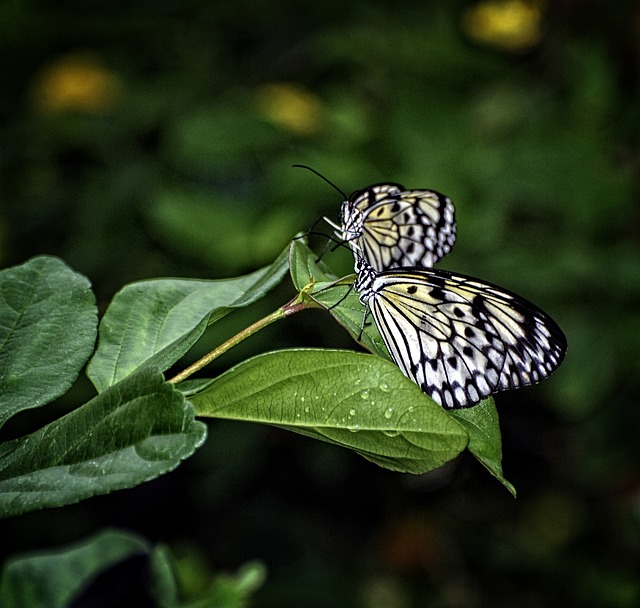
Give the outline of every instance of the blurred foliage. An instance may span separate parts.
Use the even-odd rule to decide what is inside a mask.
[[[162,546],[152,547],[142,539],[129,533],[107,530],[74,546],[43,554],[18,556],[7,563],[0,582],[0,599],[4,608],[36,608],[125,605],[143,607],[161,606],[165,608],[241,608],[246,605],[248,598],[264,581],[264,567],[256,562],[243,565],[235,576],[227,574],[217,574],[214,580],[198,581],[198,563],[192,560],[176,559]],[[178,581],[189,591],[190,600],[183,602],[178,599]]]
[[[554,316],[568,335],[569,355],[557,374],[541,386],[498,396],[505,450],[505,474],[520,490],[515,502],[468,458],[426,477],[393,476],[329,446],[268,430],[229,423],[212,424],[209,441],[193,459],[172,474],[147,486],[1,524],[4,553],[67,543],[106,525],[122,525],[158,540],[190,547],[214,570],[261,558],[270,570],[267,582],[253,600],[256,606],[510,606],[569,605],[626,607],[640,604],[640,473],[639,342],[640,330],[640,7],[630,0],[490,1],[404,3],[274,2],[57,2],[13,0],[0,4],[0,142],[0,257],[5,267],[40,253],[57,254],[91,279],[102,305],[127,281],[156,276],[221,277],[238,275],[270,262],[293,235],[324,214],[336,218],[340,197],[312,174],[290,167],[294,163],[310,164],[348,192],[384,179],[445,192],[457,204],[458,243],[440,266],[484,278],[527,296]],[[286,346],[351,346],[344,333],[319,312],[308,312],[265,331],[220,364],[226,366],[254,353]],[[229,317],[224,338],[288,300],[293,290],[276,290],[270,309],[262,303]],[[211,346],[225,333],[216,327]]]

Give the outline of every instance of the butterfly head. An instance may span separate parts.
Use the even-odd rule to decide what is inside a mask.
[[[342,202],[340,213],[340,227],[337,233],[340,238],[345,241],[350,242],[360,237],[362,233],[365,219],[365,214],[349,199]]]

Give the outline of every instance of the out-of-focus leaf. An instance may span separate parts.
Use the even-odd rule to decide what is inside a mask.
[[[201,599],[181,605],[181,608],[245,608],[252,594],[263,585],[266,577],[266,570],[263,564],[259,562],[250,562],[241,566],[235,574],[218,574],[210,587]]]
[[[26,606],[33,608],[59,606],[69,606],[75,596],[89,582],[101,572],[132,555],[146,553],[149,549],[147,543],[134,535],[108,531],[102,533],[75,546],[57,551],[17,557],[8,562],[4,567],[0,584],[0,604],[6,608],[22,608]]]
[[[215,269],[218,277],[222,274],[233,275],[249,267],[263,266],[279,254],[283,246],[300,227],[300,210],[291,210],[280,207],[270,207],[257,214],[254,202],[245,198],[247,194],[235,195],[200,190],[193,187],[173,187],[156,190],[153,200],[145,211],[145,216],[151,229],[158,240],[182,257],[188,257],[200,266]]]
[[[163,606],[177,606],[177,591],[174,578],[163,551],[152,547],[143,539],[130,533],[115,531],[105,531],[76,545],[58,550],[17,557],[5,564],[0,581],[0,604],[5,608],[44,608],[92,605],[97,596],[103,602],[110,598],[112,605],[127,605],[135,598],[161,601]]]
[[[220,167],[232,165],[251,151],[266,150],[282,139],[276,129],[256,115],[250,105],[243,105],[243,98],[227,98],[225,102],[214,107],[210,105],[181,116],[167,133],[166,140],[167,144],[166,151],[168,157],[181,169],[189,171],[210,171],[212,167]]]
[[[265,581],[265,568],[260,562],[250,562],[240,567],[236,574],[217,573],[206,590],[198,594],[199,599],[185,602],[179,599],[178,585],[174,573],[175,567],[180,567],[164,547],[152,545],[139,536],[126,532],[107,530],[77,544],[56,550],[15,557],[6,563],[0,577],[0,604],[4,608],[61,608],[99,605],[124,606],[136,605],[172,608],[242,608],[250,597]]]

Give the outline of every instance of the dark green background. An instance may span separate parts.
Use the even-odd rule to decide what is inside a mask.
[[[290,167],[294,163],[310,164],[348,192],[384,180],[448,193],[458,208],[458,243],[440,266],[487,279],[532,299],[556,319],[569,338],[568,357],[555,376],[540,386],[496,397],[503,430],[505,474],[520,493],[516,500],[468,456],[422,478],[385,472],[347,452],[268,427],[213,422],[207,444],[173,473],[141,487],[0,523],[1,558],[26,550],[57,547],[109,526],[121,526],[170,545],[199,579],[257,557],[268,565],[268,581],[254,599],[255,606],[389,607],[436,606],[636,606],[640,601],[640,446],[639,370],[640,302],[640,9],[634,1],[549,2],[542,9],[542,37],[531,48],[513,51],[475,40],[464,26],[465,11],[476,3],[315,2],[34,2],[14,0],[0,4],[0,259],[5,267],[41,253],[57,254],[92,280],[102,311],[123,283],[160,276],[219,278],[244,273],[270,262],[294,234],[325,214],[336,219],[341,196],[311,173]],[[268,328],[224,357],[210,374],[260,351],[291,346],[353,347],[344,332],[320,311],[309,311]],[[268,118],[261,100],[274,82],[297,86],[313,98],[318,118],[311,132],[301,132]],[[44,83],[79,62],[106,77],[106,93],[92,103],[54,108]],[[200,354],[290,299],[294,288],[286,283],[266,300],[232,316],[198,347]],[[86,381],[51,410],[60,412],[92,394]],[[337,251],[327,262],[347,271],[349,258]]]

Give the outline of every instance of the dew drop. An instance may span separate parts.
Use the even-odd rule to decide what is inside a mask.
[[[349,412],[350,417],[351,416],[355,416],[357,412],[356,411],[355,409],[351,409]]]
[[[305,413],[309,413],[310,409],[309,406],[306,406],[304,409]]]
[[[390,376],[389,374],[385,374],[380,378],[379,385],[379,389],[384,392],[389,392],[392,390],[391,385],[387,380]]]
[[[368,399],[370,393],[368,389],[364,389],[360,394],[361,398],[364,399]]]
[[[386,409],[384,413],[384,417],[387,419],[390,419],[393,415],[393,408],[390,407]]]
[[[360,429],[360,425],[356,425],[358,424],[351,426],[347,429],[350,431],[354,433],[358,432]]]
[[[400,434],[399,431],[393,431],[385,430],[387,431],[383,431],[383,434],[389,437],[395,437],[399,435]]]

